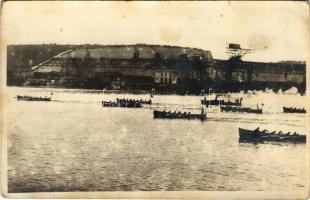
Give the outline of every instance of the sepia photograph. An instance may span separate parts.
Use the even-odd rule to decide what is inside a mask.
[[[4,1],[1,8],[1,171],[1,191],[4,196],[10,198],[177,198],[240,199],[306,199],[309,195],[309,152],[307,141],[310,121],[308,116],[309,106],[309,2],[302,1],[102,1]]]

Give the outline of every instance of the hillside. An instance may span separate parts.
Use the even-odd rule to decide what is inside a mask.
[[[69,45],[47,44],[39,44],[37,45],[9,45],[7,49],[7,85],[22,85],[28,77],[32,67],[62,52],[70,49],[87,48],[98,48],[104,45],[88,45],[90,44],[82,45]]]
[[[174,46],[160,45],[137,44],[135,45],[92,45],[88,44],[82,45],[69,45],[47,44],[40,44],[36,45],[9,45],[7,51],[7,85],[22,85],[26,81],[30,74],[31,68],[48,59],[60,53],[71,49],[78,54],[79,52],[83,52],[87,49],[91,49],[90,52],[95,55],[91,55],[97,58],[96,54],[106,55],[110,54],[111,57],[111,52],[114,52],[114,57],[122,56],[124,52],[131,57],[136,49],[141,53],[141,56],[145,55],[148,56],[154,56],[155,51],[160,53],[165,56],[170,56],[174,57],[178,54],[187,52],[191,52],[200,54],[204,54],[208,57],[213,57],[209,51],[205,51],[201,49]]]

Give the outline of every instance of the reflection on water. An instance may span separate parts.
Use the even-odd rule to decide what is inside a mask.
[[[218,112],[217,108],[213,108],[208,114],[209,119],[204,122],[197,120],[175,120],[153,119],[151,108],[137,109],[101,108],[101,100],[113,100],[117,98],[124,98],[149,99],[149,95],[115,94],[103,94],[99,92],[86,92],[81,90],[41,89],[9,88],[8,101],[8,169],[9,192],[68,191],[139,191],[162,190],[172,191],[201,190],[293,190],[306,188],[306,144],[279,144],[269,143],[261,144],[239,143],[238,127],[249,128],[261,127],[269,130],[296,131],[305,135],[305,114],[287,114],[281,113],[282,105],[291,106],[302,105],[306,98],[299,96],[265,94],[244,96],[244,102],[246,106],[254,106],[263,103],[266,114],[260,115],[252,114],[224,113]],[[174,109],[190,109],[198,111],[201,97],[189,96],[164,95],[153,98],[156,107],[164,106]],[[47,95],[53,90],[53,102],[33,102],[17,101],[13,98],[17,94],[22,94],[42,96]]]

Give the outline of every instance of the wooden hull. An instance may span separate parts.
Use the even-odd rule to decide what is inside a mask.
[[[17,97],[16,97],[18,101],[51,101],[51,97],[37,97],[23,96],[17,95]]]
[[[305,109],[291,108],[283,107],[283,112],[286,113],[306,113],[306,110]]]
[[[198,119],[203,121],[207,119],[207,117],[205,113],[204,115],[198,114],[184,114],[172,113],[160,111],[156,111],[156,109],[153,113],[154,118],[171,119],[187,119],[189,120]]]
[[[233,112],[248,113],[262,114],[262,109],[256,109],[248,108],[236,107],[222,106],[220,108],[222,113],[223,112]]]
[[[279,142],[298,143],[306,143],[306,136],[304,135],[281,135],[266,133],[255,133],[254,131],[245,129],[239,128],[239,141],[242,142],[263,142],[268,141],[275,142]]]

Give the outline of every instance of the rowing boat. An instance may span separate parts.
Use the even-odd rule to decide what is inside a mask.
[[[116,101],[121,103],[125,103],[128,102],[126,103],[130,102],[144,104],[150,104],[148,105],[152,104],[152,101],[150,100],[145,100],[139,99],[141,100],[131,99],[121,99],[117,98]]]
[[[117,102],[113,101],[115,102],[109,101],[102,101],[102,106],[105,107],[115,107],[130,108],[142,108],[142,104],[138,102]]]
[[[229,99],[228,101],[222,100],[218,100],[217,98],[212,100],[207,100],[206,98],[201,100],[201,104],[204,105],[208,107],[209,105],[213,106],[212,105],[216,106],[220,105],[231,106],[241,106],[242,104],[242,100],[243,100],[242,98],[238,99],[237,98],[235,102],[231,102]]]
[[[153,112],[154,118],[172,119],[198,119],[203,121],[207,119],[207,115],[206,114],[202,112],[201,114],[191,114],[190,112],[186,113],[176,112],[178,111],[173,112],[169,111],[160,111],[154,110]]]
[[[21,100],[26,101],[51,101],[51,97],[39,97],[25,96],[17,95],[17,97],[16,97],[19,102]]]
[[[266,141],[279,142],[283,142],[302,143],[306,143],[306,135],[302,135],[295,133],[293,135],[280,133],[277,134],[274,132],[271,133],[267,131],[261,131],[249,130],[241,128],[239,128],[239,141],[242,142],[262,142]]]
[[[306,111],[303,107],[302,109],[300,108],[293,108],[283,107],[283,112],[286,113],[306,113]]]
[[[239,107],[225,106],[221,106],[220,108],[221,112],[236,112],[247,113],[251,113],[262,114],[262,109],[256,109],[243,107]]]

